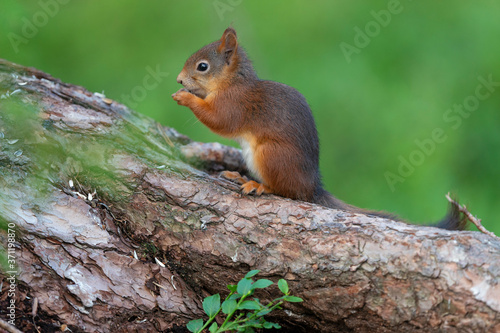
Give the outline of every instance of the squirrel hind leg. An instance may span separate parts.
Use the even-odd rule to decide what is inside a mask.
[[[272,193],[272,191],[269,187],[265,185],[252,180],[253,181],[248,181],[241,186],[242,192],[245,194],[255,193],[257,195],[268,194]]]
[[[233,171],[224,171],[220,173],[222,177],[235,182],[241,185],[241,189],[244,194],[254,193],[257,195],[268,194],[273,193],[269,187],[265,185],[252,180],[249,180],[246,176],[242,176],[239,172]]]
[[[241,185],[242,185],[248,182],[249,181],[247,177],[246,176],[242,176],[239,172],[235,171],[225,171],[221,172],[220,176],[224,178],[235,182]]]

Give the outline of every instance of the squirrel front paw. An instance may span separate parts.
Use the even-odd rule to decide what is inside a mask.
[[[180,105],[185,106],[187,106],[189,102],[194,96],[194,95],[190,93],[187,89],[183,88],[180,88],[176,93],[172,94],[172,98]]]

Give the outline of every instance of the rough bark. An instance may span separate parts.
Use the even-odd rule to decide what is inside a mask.
[[[68,325],[73,332],[180,331],[187,320],[202,317],[201,299],[211,293],[226,294],[226,285],[237,282],[249,269],[261,269],[260,276],[276,281],[283,277],[288,280],[293,294],[304,299],[303,303],[286,304],[285,309],[271,316],[289,332],[403,332],[499,332],[500,326],[500,242],[479,232],[452,232],[429,227],[414,226],[379,218],[349,213],[268,195],[260,197],[242,196],[235,185],[218,177],[216,171],[228,169],[244,171],[238,150],[216,144],[195,143],[171,129],[162,127],[116,102],[77,86],[63,83],[42,72],[0,61],[0,175],[0,220],[16,223],[17,308],[35,316],[17,316],[16,325],[28,330],[34,326]],[[0,300],[2,317],[6,315],[5,304],[8,273],[4,273],[4,284]],[[268,288],[260,294],[261,300],[277,296],[277,288]],[[6,232],[2,236],[2,245],[8,245]]]

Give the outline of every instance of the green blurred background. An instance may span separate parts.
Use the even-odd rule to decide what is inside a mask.
[[[64,81],[84,86],[91,91],[101,92],[199,141],[216,141],[236,145],[213,134],[201,124],[187,108],[178,106],[169,96],[181,87],[175,81],[187,57],[202,46],[219,38],[225,28],[231,24],[237,30],[240,42],[246,49],[260,77],[285,83],[296,88],[308,99],[316,119],[321,142],[321,167],[326,188],[341,199],[361,207],[394,212],[411,221],[436,221],[445,214],[447,203],[444,195],[449,191],[456,194],[489,229],[500,235],[498,198],[500,154],[500,84],[479,88],[482,95],[489,94],[480,100],[474,98],[482,77],[500,83],[500,3],[492,1],[335,1],[252,1],[248,0],[182,1],[75,1],[61,0],[21,1],[3,0],[0,15],[0,57],[24,65],[36,67]],[[445,137],[424,153],[414,141],[429,142],[436,127],[442,129]],[[402,159],[415,162],[412,171],[402,177],[398,172]],[[469,109],[460,114],[448,109],[465,102]],[[391,185],[387,180],[387,171],[401,178]],[[150,72],[160,72],[153,89]]]

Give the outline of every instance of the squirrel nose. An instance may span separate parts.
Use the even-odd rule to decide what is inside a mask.
[[[182,78],[180,73],[177,78],[177,83],[182,84]]]

